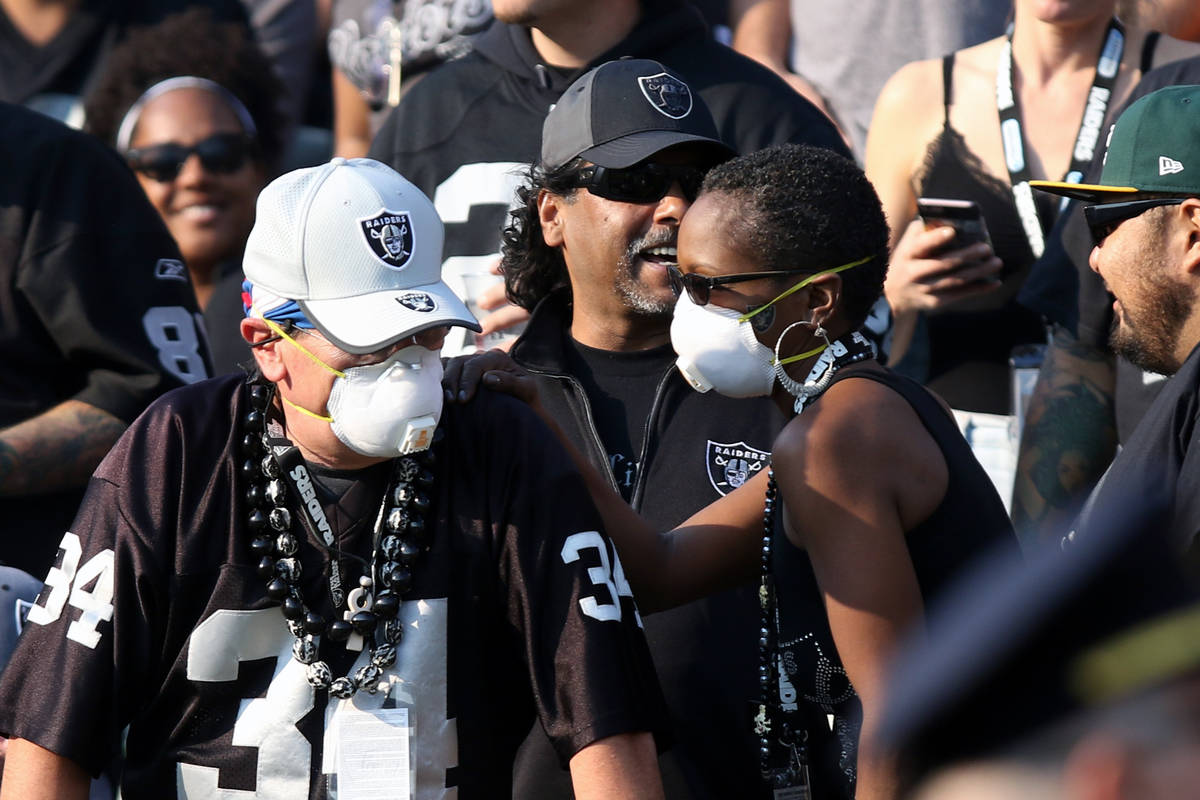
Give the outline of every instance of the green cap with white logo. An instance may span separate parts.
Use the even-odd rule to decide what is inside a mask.
[[[1099,184],[1077,184],[1049,181],[1030,181],[1030,187],[1095,203],[1104,203],[1135,199],[1138,194],[1179,194],[1200,196],[1200,85],[1168,86],[1138,99],[1122,113],[1110,130]]]

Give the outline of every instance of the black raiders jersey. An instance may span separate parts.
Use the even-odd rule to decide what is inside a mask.
[[[102,143],[31,111],[0,102],[0,324],[0,428],[22,422],[68,400],[78,400],[130,423],[161,392],[208,377],[208,354],[189,277],[173,239],[127,167]],[[0,559],[42,577],[82,495],[82,487],[31,500],[21,497],[0,499],[6,537],[0,547]]]
[[[508,797],[515,749],[539,715],[564,764],[574,752],[602,737],[660,727],[665,713],[631,591],[581,481],[540,421],[514,399],[484,392],[469,406],[447,406],[441,423],[446,435],[435,448],[431,549],[414,568],[415,584],[400,609],[405,632],[384,691],[331,702],[307,683],[304,666],[291,657],[293,638],[254,567],[238,453],[240,420],[249,408],[242,379],[231,375],[169,393],[133,425],[99,468],[0,687],[0,731],[27,738],[96,772],[119,750],[122,729],[128,725],[122,786],[125,797],[208,797],[331,798],[386,775],[389,797]],[[387,472],[370,471],[325,510],[340,550],[366,558]],[[325,552],[310,539],[300,552],[305,603],[331,618]],[[339,643],[322,642],[321,656],[339,676],[364,663],[365,656]],[[350,557],[342,561],[351,582],[362,572]]]

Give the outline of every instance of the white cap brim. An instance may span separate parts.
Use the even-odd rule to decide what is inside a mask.
[[[297,301],[302,310],[324,336],[337,347],[351,354],[372,353],[413,334],[432,327],[445,325],[465,327],[481,333],[481,327],[464,303],[442,281],[434,283],[405,289],[389,290],[336,299]]]

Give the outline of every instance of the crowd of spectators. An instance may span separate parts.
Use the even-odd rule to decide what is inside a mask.
[[[1200,514],[1192,512],[1200,298],[1200,10],[1189,0],[868,0],[844,5],[815,0],[0,0],[0,643],[0,729],[16,782],[0,781],[0,797],[135,795],[175,785],[178,796],[485,797],[510,783],[513,798],[1182,797],[1200,755]],[[72,704],[99,691],[89,730],[133,730],[99,742],[73,730]],[[44,662],[73,676],[59,696],[40,684],[17,702]],[[236,662],[231,678],[196,652],[220,637]],[[486,671],[523,685],[492,708]],[[369,757],[394,776],[366,789]],[[405,756],[367,756],[383,742]]]

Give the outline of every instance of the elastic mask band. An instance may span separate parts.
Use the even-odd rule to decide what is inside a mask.
[[[827,349],[829,345],[822,344],[817,347],[805,352],[782,359],[777,363],[781,365],[786,365],[800,361],[821,353]]]
[[[280,399],[285,403],[301,413],[315,419],[326,422],[332,423],[333,419],[331,416],[321,415],[304,408],[291,401],[280,393]]]
[[[335,376],[341,378],[345,378],[346,374],[329,366],[298,342],[273,321],[264,317],[263,320],[271,330],[290,342],[311,360]],[[318,416],[309,412],[305,412],[320,419],[329,419]]]
[[[868,256],[852,262],[817,272],[807,277],[762,306],[739,317],[737,322],[745,322],[772,305],[798,291],[823,275],[840,273],[841,272],[863,264],[873,259],[875,256]]]

